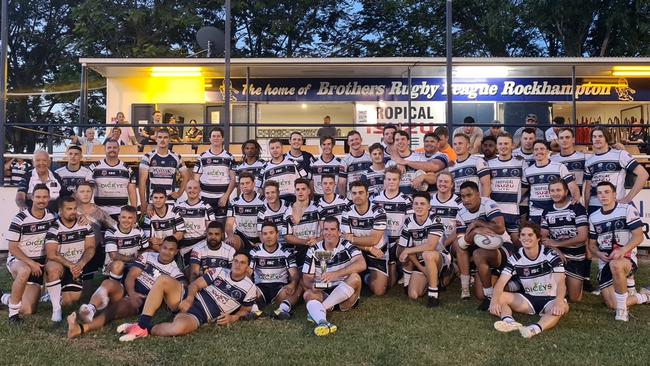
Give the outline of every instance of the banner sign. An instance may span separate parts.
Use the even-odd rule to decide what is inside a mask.
[[[409,90],[408,79],[376,78],[311,78],[307,79],[289,78],[251,78],[247,86],[245,79],[232,79],[231,101],[244,101],[248,98],[251,102],[336,101],[357,102],[366,101],[409,101]],[[572,87],[570,78],[492,78],[490,79],[455,79],[452,88],[454,101],[481,102],[548,102],[571,101]],[[646,79],[618,79],[614,78],[593,82],[586,79],[577,79],[575,94],[577,101],[650,101],[650,81]],[[412,101],[445,101],[448,90],[444,78],[412,78],[410,96]],[[206,79],[205,97],[207,102],[223,102],[223,79]],[[332,73],[337,73],[333,68]]]
[[[643,223],[643,229],[644,237],[640,247],[644,247],[649,248],[650,246],[650,189],[642,189],[635,197],[633,200],[634,207],[638,208],[640,217]]]

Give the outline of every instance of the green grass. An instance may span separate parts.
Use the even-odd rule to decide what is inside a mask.
[[[122,321],[107,326],[101,331],[73,340],[66,340],[64,329],[50,329],[50,304],[41,304],[37,314],[26,319],[23,326],[15,328],[8,325],[6,308],[0,311],[0,364],[128,365],[138,364],[153,365],[181,364],[240,365],[254,364],[275,365],[317,364],[326,365],[425,365],[592,365],[649,365],[648,340],[650,336],[650,305],[632,307],[630,323],[615,322],[613,312],[606,309],[597,297],[587,293],[582,303],[572,305],[571,311],[557,327],[530,340],[522,339],[518,333],[500,334],[491,327],[496,319],[483,312],[476,311],[477,300],[460,301],[458,282],[441,295],[442,307],[428,310],[422,301],[414,302],[406,299],[401,290],[396,288],[383,298],[364,298],[358,308],[346,313],[335,313],[329,318],[340,327],[337,334],[323,338],[311,336],[312,326],[306,321],[304,305],[298,308],[295,319],[285,322],[262,319],[255,322],[244,322],[225,327],[205,326],[190,336],[168,339],[152,337],[125,344],[119,342],[114,328]],[[650,284],[650,268],[646,262],[637,274],[637,285]],[[0,286],[6,290],[10,284],[9,274],[3,269],[0,273]],[[519,320],[529,324],[537,317],[515,316]],[[169,315],[161,312],[156,321],[168,319]]]

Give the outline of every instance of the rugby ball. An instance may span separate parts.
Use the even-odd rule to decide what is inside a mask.
[[[468,248],[469,246],[469,244],[465,241],[464,236],[459,236],[457,239],[458,244],[459,248],[463,249],[464,250]]]
[[[497,249],[501,247],[503,243],[503,238],[500,236],[494,235],[476,234],[474,238],[474,244],[483,249],[493,250]]]

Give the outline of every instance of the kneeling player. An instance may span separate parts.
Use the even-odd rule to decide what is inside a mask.
[[[93,295],[89,304],[82,305],[79,310],[79,316],[81,323],[77,318],[77,314],[73,313],[67,318],[68,326],[68,337],[73,338],[94,330],[100,329],[106,324],[113,320],[120,319],[138,314],[141,310],[146,297],[156,281],[160,276],[165,275],[184,281],[184,276],[175,261],[178,250],[178,242],[175,237],[171,236],[164,239],[159,252],[146,252],[140,255],[129,270],[123,285],[119,282],[110,278],[103,281],[100,287]]]
[[[399,243],[398,254],[404,273],[404,285],[410,298],[415,300],[424,294],[426,289],[428,298],[427,307],[435,307],[439,305],[438,294],[438,282],[443,270],[451,264],[451,256],[442,246],[440,240],[443,234],[443,227],[435,216],[430,214],[430,196],[428,192],[416,192],[413,196],[413,209],[414,213],[406,218]]]
[[[598,275],[599,289],[607,307],[616,310],[615,320],[624,321],[629,321],[628,307],[637,304],[648,303],[650,291],[644,289],[632,296],[628,296],[626,279],[632,275],[637,268],[637,246],[643,241],[643,225],[638,212],[632,205],[616,203],[616,187],[610,182],[604,181],[599,183],[596,188],[597,197],[602,206],[589,216],[589,244],[590,250],[599,260],[599,271]]]
[[[111,228],[106,231],[104,239],[107,265],[105,271],[111,279],[121,282],[127,265],[130,265],[138,256],[139,250],[149,248],[149,242],[146,234],[137,224],[137,211],[135,207],[131,206],[123,206],[118,217],[118,224],[115,228]]]
[[[493,298],[489,309],[492,314],[502,319],[493,325],[499,332],[507,332],[519,330],[523,337],[530,338],[557,325],[561,317],[570,310],[565,298],[566,291],[564,269],[561,259],[554,251],[541,245],[541,235],[539,227],[533,224],[523,224],[520,230],[519,237],[522,247],[510,257],[496,284]],[[513,311],[526,314],[540,314],[542,318],[536,323],[525,327],[512,318]],[[523,287],[523,293],[513,293],[504,291],[511,278],[516,278]]]
[[[162,277],[158,279],[148,295],[137,324],[124,324],[118,327],[118,332],[126,332],[124,336],[120,337],[120,341],[130,341],[150,335],[159,336],[179,336],[188,334],[196,330],[203,324],[215,322],[219,325],[225,325],[233,323],[239,320],[250,311],[255,299],[255,286],[247,276],[249,263],[248,255],[239,252],[234,258],[230,270],[223,268],[214,268],[190,284],[187,291],[187,296],[181,301],[183,289],[181,283],[168,277]],[[164,300],[170,310],[179,312],[172,321],[152,326],[152,317],[161,305]]]
[[[77,216],[77,202],[74,197],[69,196],[59,200],[59,218],[50,228],[46,236],[46,250],[47,256],[46,271],[47,281],[46,286],[52,305],[52,322],[58,322],[62,321],[62,305],[69,305],[80,300],[82,285],[82,275],[85,271],[85,267],[92,259],[95,253],[95,236],[90,226],[81,224]]]
[[[360,275],[366,268],[366,263],[360,251],[346,240],[340,237],[340,228],[338,220],[332,216],[324,219],[322,233],[324,239],[308,250],[305,262],[303,266],[303,286],[306,290],[303,296],[308,312],[308,320],[312,321],[317,324],[313,334],[320,336],[324,336],[337,332],[337,326],[327,321],[326,312],[338,306],[338,310],[345,311],[352,309],[358,302],[362,284]],[[329,252],[331,257],[327,262],[326,273],[322,273],[321,262],[316,256],[316,252]],[[329,287],[325,289],[315,287],[317,283],[327,284]]]
[[[283,249],[278,243],[278,228],[273,222],[265,222],[262,226],[261,233],[262,245],[258,248],[254,248],[250,254],[251,265],[254,281],[258,289],[257,294],[257,302],[250,313],[246,316],[249,320],[259,318],[262,314],[261,308],[272,303],[280,306],[273,313],[273,317],[280,320],[290,319],[292,307],[299,301],[303,289],[299,286],[300,276],[293,253]]]

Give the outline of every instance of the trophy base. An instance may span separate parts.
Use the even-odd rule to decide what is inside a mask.
[[[321,289],[326,289],[330,288],[330,285],[332,285],[328,282],[317,282],[315,283],[314,284],[314,288]]]

